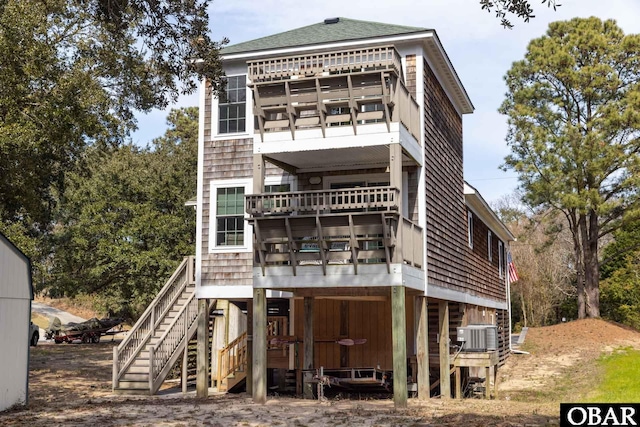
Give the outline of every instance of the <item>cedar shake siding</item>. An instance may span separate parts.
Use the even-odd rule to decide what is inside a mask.
[[[408,212],[404,212],[405,217],[416,223],[419,223],[419,210],[417,192],[418,186],[419,172],[417,168],[412,168],[408,170],[408,202],[409,200]],[[406,86],[410,94],[416,99],[416,55],[406,55]]]
[[[203,286],[216,285],[252,285],[253,254],[249,252],[233,253],[209,253],[210,198],[210,182],[213,180],[253,178],[253,139],[249,139],[205,140],[204,145],[203,213],[202,248],[202,270],[201,274]]]
[[[416,98],[416,55],[407,55],[405,59],[406,67],[406,86],[410,94],[411,94]]]
[[[426,61],[424,61],[424,102],[426,217],[427,262],[429,284],[460,291],[468,290],[469,286],[467,281],[465,267],[465,249],[467,245],[466,226],[466,209],[463,196],[462,119],[455,109]]]
[[[473,218],[473,248],[466,246],[466,253],[468,272],[468,280],[470,288],[476,295],[505,302],[506,298],[505,278],[499,278],[499,260],[498,247],[499,237],[492,231],[491,246],[492,259],[489,261],[488,234],[489,229],[476,214],[472,212]],[[507,258],[503,255],[503,261]]]
[[[253,138],[218,140],[211,140],[211,112],[209,107],[205,122],[203,200],[202,265],[202,286],[248,285],[253,286],[253,252],[209,253],[210,200],[211,194],[210,185],[211,181],[233,179],[253,179]],[[266,176],[288,176],[279,168],[267,163],[266,168]]]

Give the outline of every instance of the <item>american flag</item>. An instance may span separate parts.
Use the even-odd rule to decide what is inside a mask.
[[[509,281],[511,283],[517,282],[519,278],[517,272],[515,265],[512,259],[510,251],[508,252],[507,253],[507,262]]]

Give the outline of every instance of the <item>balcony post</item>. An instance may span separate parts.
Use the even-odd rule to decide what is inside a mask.
[[[403,194],[402,181],[402,146],[398,143],[394,144],[390,144],[389,154],[390,154],[389,162],[390,180],[390,186],[398,189],[396,204],[397,204],[399,217],[396,234],[396,245],[393,251],[392,263],[403,263],[402,246],[402,220],[403,216],[402,207]]]
[[[253,194],[261,194],[264,190],[265,165],[264,156],[261,154],[253,154]]]

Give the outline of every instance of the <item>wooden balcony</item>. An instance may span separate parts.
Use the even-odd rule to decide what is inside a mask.
[[[248,63],[249,80],[254,83],[287,79],[310,77],[325,74],[369,70],[394,70],[398,75],[402,69],[400,56],[393,46],[384,46],[380,47],[350,50],[321,53],[306,55],[281,57],[250,61]]]
[[[331,266],[349,266],[351,274],[358,275],[361,269],[377,264],[386,265],[386,273],[391,273],[393,263],[423,269],[423,229],[398,214],[399,190],[389,187],[375,187],[320,191],[260,194],[246,196],[246,206],[254,229],[256,265],[260,267],[263,276],[267,275],[270,267],[288,267],[293,276],[302,275],[307,267],[320,268],[324,277]]]
[[[420,120],[418,104],[404,85],[400,56],[392,46],[367,49],[326,53],[297,57],[272,58],[248,63],[256,122],[256,132],[263,142],[286,137],[293,140],[314,135],[322,139],[332,136],[331,128],[342,127],[351,128],[354,136],[364,132],[363,126],[378,125],[378,131],[392,132],[392,123],[400,123],[418,142],[420,138]],[[278,132],[278,138],[273,135]]]

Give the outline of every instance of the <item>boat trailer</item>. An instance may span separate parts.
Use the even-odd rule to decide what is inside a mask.
[[[60,344],[64,342],[69,343],[79,340],[83,343],[99,343],[102,335],[113,335],[123,332],[122,325],[123,319],[117,318],[105,318],[101,319],[93,318],[86,321],[78,323],[72,322],[62,325],[59,317],[53,317],[50,322],[49,326],[44,333],[47,340],[53,340],[56,344]]]

